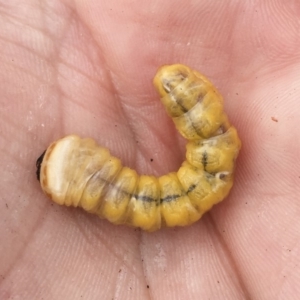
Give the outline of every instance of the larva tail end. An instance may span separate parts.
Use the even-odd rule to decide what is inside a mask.
[[[177,85],[188,77],[191,73],[191,69],[186,66],[179,64],[176,64],[172,65],[165,65],[159,68],[155,76],[153,81],[154,85],[159,93],[161,97],[163,97],[172,91]]]
[[[41,165],[43,161],[46,151],[46,149],[40,156],[37,160],[36,163],[36,169],[37,167],[36,173],[38,181],[40,181],[40,177]]]

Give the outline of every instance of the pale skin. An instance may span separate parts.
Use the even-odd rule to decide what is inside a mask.
[[[178,5],[173,1],[8,1],[0,0],[0,152],[0,207],[0,299],[296,299],[300,292],[299,280],[300,230],[299,212],[300,177],[299,147],[300,48],[299,29],[300,5],[297,0],[259,1],[181,1]],[[205,74],[224,96],[226,113],[239,132],[243,145],[237,164],[235,185],[229,197],[215,207],[194,225],[185,228],[163,229],[153,234],[122,226],[115,226],[83,211],[54,204],[43,194],[35,175],[35,160],[53,140],[72,133],[93,138],[106,147],[126,165],[142,173],[158,176],[178,169],[185,156],[184,140],[180,138],[152,86],[152,79],[159,65],[183,63]]]

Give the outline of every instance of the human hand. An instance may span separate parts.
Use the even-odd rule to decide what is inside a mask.
[[[297,130],[298,107],[299,55],[298,23],[300,7],[295,2],[276,1],[226,3],[202,1],[176,4],[172,1],[131,2],[127,1],[60,1],[44,2],[0,1],[1,62],[0,115],[1,174],[0,289],[0,299],[200,299],[296,299],[299,293],[296,281],[300,273],[298,264],[299,248],[299,163],[297,157],[299,150],[299,134]],[[235,185],[229,197],[215,207],[194,225],[185,228],[163,229],[154,233],[146,233],[136,229],[112,225],[80,210],[55,205],[43,194],[35,177],[35,160],[51,141],[71,133],[93,138],[106,147],[126,165],[142,173],[158,176],[178,169],[184,157],[185,145],[167,116],[152,85],[152,79],[159,66],[177,62],[186,64],[206,75],[218,88],[224,98],[226,113],[239,132],[243,145],[237,164]]]

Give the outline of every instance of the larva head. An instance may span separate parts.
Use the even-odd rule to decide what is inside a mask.
[[[71,135],[54,142],[53,142],[41,156],[37,160],[36,165],[37,169],[36,173],[39,181],[44,192],[46,194],[55,202],[59,204],[63,204],[70,205],[65,198],[66,192],[68,189],[69,184],[73,179],[75,171],[69,166],[70,161],[73,157],[74,149],[78,149],[78,146],[80,142],[80,138],[74,135]],[[79,159],[76,157],[72,160],[76,163]]]
[[[37,160],[36,162],[36,166],[37,170],[36,171],[37,178],[40,182],[40,177],[41,167],[46,151],[46,149]]]
[[[162,98],[166,95],[170,93],[175,87],[187,78],[188,78],[191,73],[191,69],[186,66],[179,64],[176,64],[172,65],[166,65],[159,68],[155,76],[153,81],[154,85]]]

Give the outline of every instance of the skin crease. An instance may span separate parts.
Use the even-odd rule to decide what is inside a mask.
[[[300,85],[299,25],[300,5],[298,0],[222,1],[183,1],[177,4],[172,1],[19,1],[0,0],[0,152],[0,207],[0,299],[238,299],[296,299],[300,292],[299,280],[300,230],[300,191],[299,132],[298,128]],[[116,226],[80,210],[54,205],[42,192],[35,175],[35,161],[51,141],[71,133],[93,138],[106,147],[126,165],[140,172],[157,176],[178,169],[185,153],[184,143],[164,110],[152,85],[152,79],[159,65],[183,63],[205,74],[225,97],[225,111],[230,121],[238,130],[243,146],[237,162],[235,184],[230,196],[192,226],[149,233],[121,226]]]

